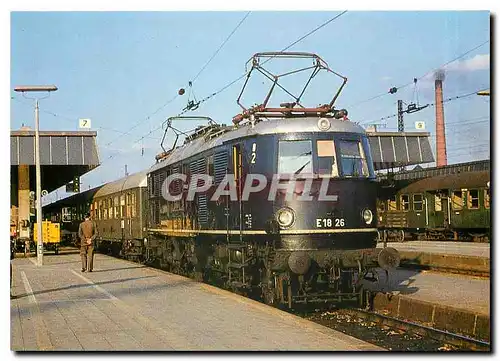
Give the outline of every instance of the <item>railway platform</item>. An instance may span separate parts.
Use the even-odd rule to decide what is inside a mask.
[[[400,254],[402,266],[408,268],[416,267],[425,269],[440,270],[447,272],[463,273],[488,277],[490,273],[490,243],[452,242],[437,242],[415,241],[403,242],[391,242],[387,243],[387,247],[392,247],[398,250]],[[383,243],[379,243],[377,247],[383,247]]]
[[[13,280],[11,294],[11,350],[63,350],[67,351],[86,350],[113,351],[138,350],[160,351],[201,350],[266,350],[377,351],[381,348],[301,318],[229,292],[179,276],[133,263],[99,254],[95,256],[93,273],[81,272],[79,255],[77,250],[56,256],[46,255],[42,268],[35,265],[36,258],[17,258],[13,260]]]
[[[406,242],[388,242],[386,246],[395,248],[399,251],[410,252],[417,252],[438,254],[453,255],[468,256],[475,257],[490,258],[490,243],[484,243],[462,242],[440,241],[410,241]],[[379,243],[376,247],[383,247],[383,243]]]
[[[379,283],[372,283],[366,282],[366,286],[372,290],[377,292],[373,303],[375,311],[398,318],[404,319],[430,326],[446,331],[457,333],[476,339],[490,341],[490,279],[479,277],[430,271],[423,271],[403,269],[400,268],[389,273],[389,279],[387,283],[385,273],[381,269],[379,273]]]

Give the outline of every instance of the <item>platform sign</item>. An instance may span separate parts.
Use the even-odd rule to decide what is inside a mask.
[[[421,130],[425,130],[425,122],[423,121],[416,121],[415,124],[415,129]]]
[[[91,127],[91,120],[89,119],[79,119],[79,128],[88,129],[92,128]]]

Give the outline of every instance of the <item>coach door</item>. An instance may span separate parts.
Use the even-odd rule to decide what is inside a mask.
[[[450,219],[449,220],[450,206],[450,200],[448,196],[448,192],[438,192],[433,194],[434,200],[433,204],[434,204],[433,209],[429,209],[434,216],[430,217],[429,224],[430,228],[444,228],[448,227]]]

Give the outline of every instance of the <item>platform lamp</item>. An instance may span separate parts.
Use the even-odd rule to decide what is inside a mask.
[[[35,156],[36,178],[36,206],[37,228],[37,266],[43,266],[43,250],[42,227],[42,218],[41,195],[41,173],[40,164],[39,131],[39,100],[46,98],[49,96],[51,91],[57,91],[58,88],[54,85],[38,85],[36,86],[17,86],[13,89],[17,92],[25,93],[32,92],[48,92],[49,94],[42,98],[34,97],[36,98],[28,98],[35,100]]]

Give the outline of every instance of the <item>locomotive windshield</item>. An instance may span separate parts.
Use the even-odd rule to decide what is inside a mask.
[[[312,150],[312,142],[309,140],[301,140],[297,141],[279,141],[279,149],[278,172],[281,174],[291,174],[298,175],[311,174],[313,173]]]
[[[283,140],[279,141],[278,165],[278,172],[281,174],[298,175],[302,176],[306,175],[310,176],[314,174],[322,178],[351,177],[374,177],[374,172],[367,139],[319,139],[315,141],[315,148],[313,152],[313,142],[310,140]]]
[[[368,167],[364,151],[360,141],[356,140],[341,140],[338,142],[340,157],[340,161],[342,169],[343,175],[347,177],[368,177],[369,175]]]

